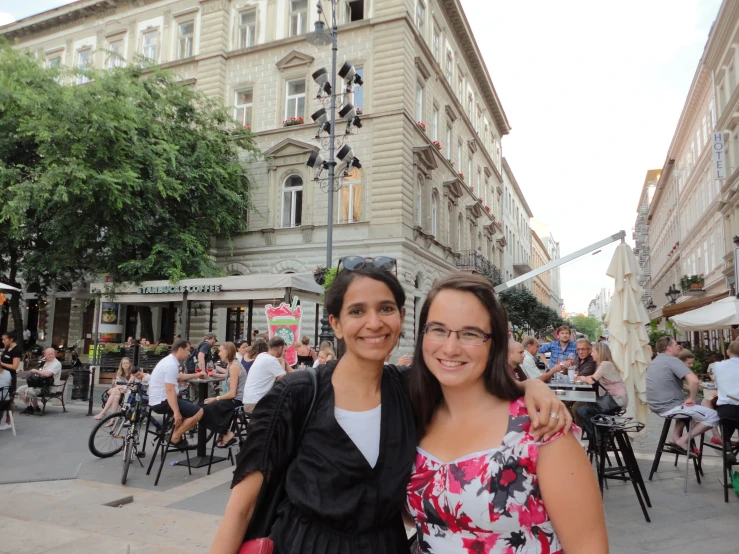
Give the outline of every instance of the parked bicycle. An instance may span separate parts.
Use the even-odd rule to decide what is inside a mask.
[[[95,426],[91,432],[88,442],[88,446],[92,454],[101,458],[109,458],[123,451],[123,469],[121,483],[125,485],[131,461],[135,457],[143,467],[140,458],[145,457],[145,436],[143,443],[143,447],[139,453],[141,424],[146,423],[148,432],[148,424],[153,425],[157,433],[161,430],[161,423],[151,416],[148,410],[148,399],[144,393],[144,385],[138,381],[127,385],[127,395],[120,411],[102,418]]]

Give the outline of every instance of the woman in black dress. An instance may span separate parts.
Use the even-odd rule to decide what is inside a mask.
[[[317,371],[318,387],[315,407],[300,444],[296,444],[313,393],[310,375],[304,371],[289,373],[258,403],[252,415],[248,438],[234,474],[232,495],[210,551],[214,554],[234,554],[240,547],[264,482],[267,490],[286,473],[285,492],[269,535],[275,544],[277,554],[407,554],[408,546],[402,517],[405,489],[415,456],[416,434],[404,370],[383,362],[398,342],[404,319],[405,292],[392,271],[396,261],[386,258],[352,258],[351,265],[346,258],[324,302],[336,337],[345,341],[346,353],[339,361],[332,361]],[[550,427],[562,427],[548,416],[552,409],[565,408],[542,383],[531,387]]]

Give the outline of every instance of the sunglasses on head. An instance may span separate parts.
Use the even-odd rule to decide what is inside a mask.
[[[370,266],[387,271],[397,273],[397,260],[393,258],[385,256],[371,257],[353,256],[350,256],[339,259],[338,270],[339,272],[343,268],[349,271],[357,271]]]

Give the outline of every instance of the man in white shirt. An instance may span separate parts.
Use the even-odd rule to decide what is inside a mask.
[[[557,367],[546,372],[542,371],[537,367],[536,362],[539,345],[538,340],[534,337],[528,336],[523,340],[524,355],[524,359],[521,366],[529,379],[538,379],[546,382],[550,381],[554,373],[558,371]]]
[[[268,352],[259,354],[249,370],[247,380],[244,389],[243,403],[245,412],[251,412],[258,401],[271,389],[275,382],[286,374],[286,370],[282,365],[279,360],[283,355],[286,348],[286,343],[280,336],[274,336],[268,343]]]
[[[724,361],[716,362],[714,368],[714,374],[717,387],[717,405],[716,410],[720,417],[730,420],[739,420],[739,340],[735,340],[729,346],[728,351],[729,359]],[[729,435],[733,434],[732,430]]]
[[[162,415],[173,413],[174,421],[174,427],[172,432],[171,441],[178,448],[185,448],[189,445],[183,435],[197,424],[203,416],[203,411],[201,407],[186,400],[178,398],[178,383],[203,376],[197,373],[189,374],[179,372],[180,364],[190,355],[190,346],[187,340],[178,339],[173,343],[171,353],[157,364],[152,372],[148,387],[149,403],[153,412]]]
[[[29,374],[37,374],[43,377],[53,377],[54,379],[51,389],[55,390],[61,383],[62,364],[56,357],[56,351],[51,347],[44,350],[43,354],[45,362],[42,368],[38,369],[31,369]],[[35,414],[40,416],[41,410],[38,405],[38,401],[37,397],[41,394],[43,388],[31,387],[25,385],[18,388],[17,392],[21,400],[25,403],[27,407],[22,413],[29,415]]]

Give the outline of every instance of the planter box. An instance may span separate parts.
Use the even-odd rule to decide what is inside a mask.
[[[691,283],[690,286],[690,290],[702,290],[704,285],[704,282],[699,282],[701,283]]]

